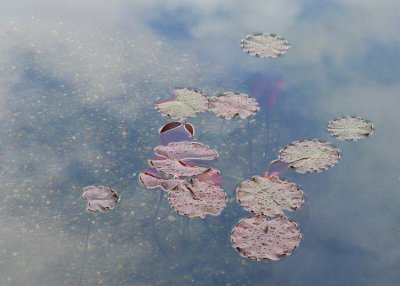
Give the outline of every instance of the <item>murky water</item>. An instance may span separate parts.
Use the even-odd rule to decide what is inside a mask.
[[[0,285],[352,285],[397,285],[400,277],[399,167],[399,64],[398,12],[400,4],[395,1],[291,1],[177,1],[70,1],[66,3],[33,0],[22,3],[3,1],[0,16],[0,186],[2,198],[0,210]],[[246,92],[258,99],[262,110],[250,119],[226,121],[205,113],[187,121],[197,129],[195,139],[216,149],[220,155],[219,162],[211,164],[222,171],[224,189],[228,196],[228,204],[220,216],[203,220],[191,219],[178,215],[169,205],[165,195],[158,190],[148,190],[138,182],[138,174],[145,169],[155,147],[159,144],[158,129],[171,120],[154,110],[156,100],[167,98],[174,87],[195,87],[211,95],[228,91]],[[230,244],[230,232],[240,219],[250,216],[236,201],[235,190],[242,180],[265,173],[270,162],[278,157],[279,149],[293,141],[316,138],[329,141],[341,150],[342,158],[335,167],[319,174],[299,174],[289,170],[284,177],[298,184],[305,193],[306,202],[301,209],[287,215],[300,224],[303,240],[292,255],[275,262],[254,262],[240,256]],[[275,33],[288,39],[291,47],[285,55],[276,59],[255,58],[243,53],[239,44],[242,37],[255,32]],[[343,115],[361,116],[373,122],[376,130],[372,136],[357,142],[342,142],[330,137],[326,130],[330,120]],[[107,213],[88,213],[81,195],[87,185],[104,185],[116,190],[122,196],[119,205]]]

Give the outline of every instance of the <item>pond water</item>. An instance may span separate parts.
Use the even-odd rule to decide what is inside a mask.
[[[70,1],[63,3],[45,0],[13,1],[1,1],[0,22],[0,186],[2,201],[0,208],[0,285],[297,285],[397,285],[400,278],[400,191],[399,110],[400,103],[398,14],[400,3],[394,0],[375,1],[337,0],[332,1],[292,0],[251,1],[128,1]],[[200,220],[183,217],[170,208],[165,194],[156,189],[146,189],[138,180],[139,173],[148,168],[147,161],[154,156],[153,149],[159,145],[159,128],[172,120],[154,109],[155,101],[168,98],[175,87],[190,87],[199,89],[211,96],[226,91],[244,92],[256,97],[262,109],[249,119],[225,121],[206,112],[186,121],[196,128],[195,139],[219,151],[220,159],[210,165],[222,171],[224,189],[228,196],[228,203],[221,215]],[[300,186],[306,197],[303,207],[286,215],[299,224],[303,239],[293,254],[278,261],[258,262],[241,257],[231,245],[230,233],[238,221],[251,215],[236,202],[235,190],[242,181],[264,173],[272,160],[277,159],[280,149],[293,141],[315,138],[331,142],[341,150],[341,159],[335,167],[321,173],[301,174],[289,170],[284,177]],[[253,57],[241,51],[240,42],[246,35],[257,32],[275,33],[286,38],[291,46],[286,55],[271,59]],[[371,121],[376,129],[372,135],[357,142],[338,141],[326,132],[330,120],[344,115],[359,116]],[[103,213],[88,212],[82,194],[85,186],[104,185],[116,190],[122,198],[114,210]]]

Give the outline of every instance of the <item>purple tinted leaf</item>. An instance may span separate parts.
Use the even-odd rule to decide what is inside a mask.
[[[175,142],[188,141],[192,139],[194,135],[194,127],[190,124],[183,124],[179,122],[170,122],[162,127],[160,130],[160,141],[161,145],[167,145],[172,142]]]
[[[168,179],[163,178],[160,174],[151,170],[146,170],[145,172],[141,173],[140,172],[139,179],[147,188],[161,188],[166,191],[168,191],[183,183],[184,181],[183,179],[171,178],[166,178]]]
[[[218,158],[218,153],[214,150],[207,146],[201,143],[197,142],[173,142],[165,146],[160,146],[155,149],[155,153],[160,156],[173,160],[187,160],[191,159],[198,160],[212,160]]]

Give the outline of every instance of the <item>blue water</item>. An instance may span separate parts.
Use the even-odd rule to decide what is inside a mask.
[[[279,285],[398,285],[400,261],[399,161],[400,121],[398,109],[400,103],[398,14],[400,3],[391,0],[381,1],[221,1],[74,1],[60,3],[44,0],[19,2],[2,0],[0,15],[0,193],[0,285]],[[154,148],[159,144],[158,129],[171,120],[154,110],[156,100],[167,98],[174,87],[194,87],[212,95],[227,91],[245,92],[257,97],[261,105],[260,112],[246,120],[225,121],[205,113],[187,121],[196,127],[196,139],[219,151],[220,159],[214,166],[222,171],[225,190],[229,198],[227,206],[220,216],[197,221],[183,217],[171,209],[165,195],[158,190],[148,190],[138,182],[138,174],[147,168],[147,160],[152,158]],[[299,184],[306,196],[306,203],[300,210],[286,215],[299,223],[303,237],[300,247],[290,256],[274,262],[255,262],[240,256],[230,244],[230,232],[240,219],[251,215],[236,203],[235,190],[241,181],[264,173],[281,148],[293,141],[316,138],[329,141],[341,150],[342,158],[336,166],[322,173],[310,174],[286,173],[285,178]],[[291,46],[287,54],[275,59],[254,58],[241,51],[239,41],[247,35],[256,32],[275,33],[286,38]],[[326,130],[329,121],[344,115],[360,116],[373,122],[375,130],[372,136],[357,142],[342,142],[330,137]],[[87,185],[104,185],[118,191],[122,200],[114,210],[101,214],[88,213],[81,195]],[[277,96],[271,105],[268,100],[275,91]]]

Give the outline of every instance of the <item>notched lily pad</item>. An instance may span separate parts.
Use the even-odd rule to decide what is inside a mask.
[[[154,159],[149,161],[149,164],[160,172],[163,172],[170,175],[181,177],[200,175],[210,169],[208,168],[197,166],[191,166],[187,163],[183,162],[179,160],[163,159]]]
[[[344,117],[339,117],[334,120],[329,122],[328,131],[331,136],[335,137],[339,140],[345,141],[356,141],[360,139],[368,136],[373,133],[373,124],[370,122],[359,117],[354,117],[346,116]]]
[[[89,186],[84,189],[83,195],[82,195],[85,200],[87,200],[87,209],[90,211],[98,211],[103,212],[113,208],[116,206],[119,200],[119,196],[117,192],[107,187],[101,186]]]
[[[174,98],[171,100],[156,104],[156,108],[163,114],[169,116],[173,118],[188,118],[193,117],[196,113],[206,111],[208,108],[208,99],[206,95],[199,91],[193,89],[185,88],[178,88],[173,90]]]
[[[237,195],[238,202],[246,209],[257,214],[261,214],[267,216],[273,216],[283,214],[283,210],[293,211],[300,207],[304,200],[303,192],[294,183],[279,179],[278,177],[268,177],[254,176],[251,180],[247,180],[241,183],[236,193]]]
[[[139,174],[139,178],[140,182],[148,188],[152,189],[153,188],[161,188],[166,191],[168,191],[174,188],[180,184],[184,183],[184,179],[174,178],[164,178],[159,174],[158,173],[151,170],[147,170],[142,173]]]
[[[334,147],[328,142],[322,142],[318,140],[314,139],[315,140],[297,141],[293,142],[287,146],[280,150],[280,160],[285,163],[288,163],[291,168],[300,173],[316,172],[320,172],[334,166],[338,161],[340,157],[340,150]]]
[[[301,240],[301,233],[296,223],[283,216],[278,216],[277,218],[267,221],[267,219],[261,215],[258,215],[253,217],[240,220],[240,221],[234,228],[231,235],[231,241],[234,247],[241,255],[258,261],[267,260],[278,260],[285,256],[289,256],[299,244]]]
[[[168,199],[170,204],[179,214],[193,218],[204,218],[207,216],[218,216],[226,205],[227,197],[222,188],[209,181],[200,181],[196,179],[191,179],[188,183],[179,185],[171,191],[169,193]]]
[[[252,35],[248,35],[245,39],[241,40],[241,48],[247,53],[253,56],[260,57],[270,58],[274,58],[282,55],[286,53],[290,46],[288,42],[282,37],[272,34],[261,33],[257,33]]]
[[[198,160],[213,160],[219,157],[217,152],[206,145],[202,143],[198,142],[188,142],[182,141],[184,142],[176,142],[170,143],[166,146],[160,146],[155,149],[155,153],[160,156],[173,160],[187,160],[191,159]]]
[[[212,112],[217,116],[223,117],[226,119],[230,120],[236,116],[238,116],[243,119],[244,119],[256,113],[259,109],[258,103],[254,98],[250,97],[246,94],[242,93],[227,92],[210,98],[209,109]]]

